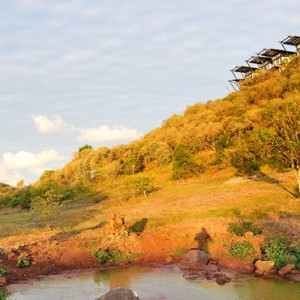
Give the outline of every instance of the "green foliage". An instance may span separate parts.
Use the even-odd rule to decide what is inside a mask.
[[[300,269],[300,248],[291,248],[290,250],[290,254],[295,256],[296,257],[296,261],[294,263],[297,269]]]
[[[122,261],[122,255],[119,250],[115,249],[112,250],[108,249],[100,249],[98,250],[92,251],[93,256],[95,256],[99,264],[104,264],[108,263],[112,264],[117,263]]]
[[[150,157],[152,160],[156,160],[158,164],[160,167],[164,167],[168,165],[171,162],[172,158],[172,154],[167,143],[161,142],[156,142],[158,143],[154,143],[150,146],[149,153]]]
[[[0,276],[3,276],[9,273],[9,270],[5,267],[1,265],[0,266]]]
[[[175,180],[181,179],[183,178],[187,178],[204,172],[204,167],[197,164],[192,157],[186,150],[184,145],[180,145],[178,146],[177,146],[173,154],[174,163],[173,164],[173,174],[172,178]]]
[[[50,222],[57,217],[59,209],[62,205],[60,201],[62,197],[61,195],[53,193],[53,191],[52,190],[48,190],[44,195],[40,196],[37,197],[33,199],[31,204],[31,208],[37,215],[43,219],[48,227],[50,226]]]
[[[30,258],[24,254],[23,253],[19,255],[17,259],[17,267],[22,268],[29,267],[30,265]]]
[[[130,233],[132,232],[137,233],[139,233],[143,232],[145,228],[148,221],[147,217],[142,219],[134,223],[133,225],[128,228],[128,232]]]
[[[252,222],[246,221],[240,221],[236,223],[235,222],[229,223],[228,226],[227,231],[238,236],[245,236],[243,235],[247,232],[252,232],[254,235],[261,234],[262,230],[261,229],[254,226]]]
[[[146,254],[142,253],[133,253],[128,255],[127,255],[125,259],[127,263],[128,262],[130,263],[132,262],[138,258],[142,257]]]
[[[263,253],[265,258],[268,260],[270,260],[274,261],[275,265],[276,268],[279,269],[288,263],[288,261],[286,257],[289,253],[287,243],[285,239],[278,237],[280,238],[273,238],[263,244],[261,247]]]
[[[78,153],[79,153],[84,150],[91,149],[92,151],[93,147],[90,145],[87,144],[83,146],[78,149]]]
[[[254,248],[253,247],[250,242],[246,241],[244,242],[235,242],[231,243],[229,247],[229,251],[232,256],[244,259],[249,258],[254,258],[255,252]]]
[[[144,194],[145,197],[149,194],[154,191],[156,187],[155,180],[154,176],[151,174],[142,173],[138,173],[138,174],[129,175],[124,177],[123,182],[125,190],[129,193],[130,196],[136,196]]]
[[[0,290],[0,300],[7,300],[7,295],[5,291]]]

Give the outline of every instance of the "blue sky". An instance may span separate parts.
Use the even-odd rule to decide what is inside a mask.
[[[70,1],[42,0],[0,0],[0,99],[1,115],[0,138],[0,182],[15,184],[21,179],[33,183],[44,170],[60,168],[72,158],[72,153],[82,145],[89,144],[96,148],[103,145],[111,146],[135,139],[161,125],[162,121],[175,113],[181,114],[186,106],[226,96],[232,89],[227,80],[232,78],[230,70],[264,48],[280,47],[279,41],[290,35],[300,35],[300,1],[262,0],[258,1],[240,0],[121,0],[74,0]]]

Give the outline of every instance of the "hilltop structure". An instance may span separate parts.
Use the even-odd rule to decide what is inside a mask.
[[[262,50],[255,55],[246,60],[247,66],[237,66],[231,70],[231,71],[235,79],[229,80],[231,85],[235,90],[239,89],[242,81],[246,78],[253,78],[254,74],[257,69],[270,70],[275,68],[279,68],[282,63],[288,59],[292,55],[300,53],[300,36],[289,36],[280,42],[283,48],[284,49],[277,49],[271,48]],[[286,46],[291,46],[295,47],[295,51],[287,50]],[[239,76],[236,75],[238,72]]]

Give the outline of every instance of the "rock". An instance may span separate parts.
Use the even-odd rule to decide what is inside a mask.
[[[135,292],[129,289],[122,288],[118,288],[113,290],[112,290],[107,293],[99,298],[95,299],[98,300],[139,300],[139,298]]]
[[[226,283],[229,283],[231,280],[232,279],[228,277],[224,274],[222,272],[218,277],[217,276],[216,283],[222,285]]]
[[[254,274],[255,272],[255,276],[261,277],[264,273],[263,271],[259,270],[255,270]]]
[[[165,260],[165,263],[168,264],[173,263],[174,262],[174,258],[172,256],[168,256]]]
[[[0,277],[0,286],[4,286],[6,283],[6,278],[1,276]]]
[[[243,235],[247,238],[253,237],[254,235],[254,233],[250,231],[247,232]]]
[[[204,270],[206,274],[212,274],[220,271],[220,270],[217,265],[211,264],[209,264],[205,266],[202,268],[203,272]]]
[[[284,276],[288,274],[295,268],[294,264],[287,264],[287,265],[283,267],[278,271],[278,275],[283,276]]]
[[[267,272],[271,270],[274,266],[274,262],[272,261],[266,261],[258,260],[255,264],[256,269],[263,272]]]
[[[15,258],[19,255],[15,254],[17,253],[11,252],[7,254],[7,256],[8,260],[12,260],[17,259]]]
[[[186,253],[183,258],[179,265],[180,268],[183,269],[200,269],[207,265],[209,261],[210,258],[209,255],[202,251],[198,249],[192,249]]]

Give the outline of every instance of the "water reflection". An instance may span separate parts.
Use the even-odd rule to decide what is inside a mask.
[[[134,289],[143,300],[151,299],[194,300],[204,299],[207,300],[233,300],[237,299],[246,300],[277,300],[281,299],[296,300],[300,299],[300,282],[281,281],[273,280],[265,280],[247,276],[243,276],[233,277],[233,282],[222,286],[217,285],[215,282],[205,281],[199,279],[191,280],[186,280],[180,270],[175,266],[171,266],[164,268],[139,266],[125,269],[118,269],[97,271],[93,271],[82,273],[65,274],[46,277],[40,280],[30,281],[20,284],[15,284],[8,287],[12,294],[12,299],[21,300],[65,300],[94,299],[104,294],[111,289],[121,287]]]

